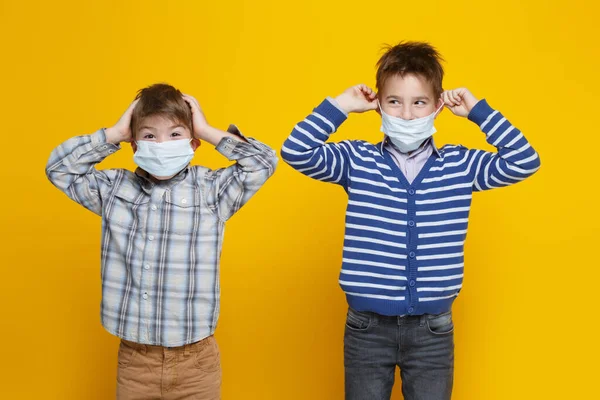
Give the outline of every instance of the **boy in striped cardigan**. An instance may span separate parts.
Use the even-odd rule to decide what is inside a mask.
[[[453,381],[454,346],[451,307],[462,286],[464,262],[464,248],[472,193],[513,184],[530,176],[540,168],[539,156],[519,130],[483,100],[478,100],[465,88],[442,91],[443,70],[439,53],[427,43],[405,42],[390,48],[379,60],[377,74],[377,93],[365,85],[351,87],[334,99],[328,97],[306,118],[297,124],[281,149],[283,160],[295,169],[312,178],[341,185],[348,194],[342,268],[339,281],[349,303],[344,342],[346,399],[390,399],[396,365],[401,369],[403,397],[407,400],[425,400],[450,399]],[[497,152],[468,149],[459,145],[447,145],[438,149],[433,142],[434,120],[445,106],[455,115],[467,118],[478,125]],[[350,113],[361,113],[376,110],[382,117],[383,140],[375,145],[361,140],[327,142]]]

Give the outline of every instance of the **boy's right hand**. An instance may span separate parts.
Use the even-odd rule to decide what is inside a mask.
[[[132,102],[128,108],[118,121],[113,127],[105,129],[105,133],[107,142],[117,145],[122,142],[131,142],[133,139],[131,129],[131,121],[133,110],[138,102],[140,100],[136,99],[136,100]]]
[[[335,98],[340,107],[348,114],[353,112],[360,113],[372,110],[377,110],[378,106],[377,94],[369,87],[363,84],[359,84],[346,90],[340,95]]]

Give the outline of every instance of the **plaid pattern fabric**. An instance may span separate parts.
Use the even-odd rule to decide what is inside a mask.
[[[75,137],[66,141],[53,151],[47,164],[46,173],[51,182],[73,200],[102,217],[102,236],[101,259],[102,296],[101,315],[103,326],[111,333],[121,338],[138,343],[171,347],[195,342],[213,334],[219,314],[219,265],[225,222],[247,202],[274,172],[278,160],[274,150],[250,137],[248,143],[225,137],[217,146],[217,151],[236,163],[230,167],[214,170],[198,166],[190,166],[168,181],[156,183],[140,168],[134,173],[123,169],[96,170],[95,165],[121,147],[106,142],[104,129],[93,134]],[[233,124],[227,131],[242,136]]]

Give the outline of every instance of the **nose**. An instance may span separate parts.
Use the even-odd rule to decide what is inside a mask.
[[[401,113],[400,117],[405,120],[410,120],[414,119],[413,113],[412,112],[409,107],[403,107],[401,111]]]

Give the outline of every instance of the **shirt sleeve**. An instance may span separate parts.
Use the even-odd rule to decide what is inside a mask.
[[[473,108],[467,117],[479,126],[483,133],[485,133],[487,142],[497,148],[497,152],[488,152],[480,150],[469,150],[472,158],[471,163],[474,167],[473,182],[474,190],[479,191],[512,185],[533,175],[540,167],[540,157],[521,132],[515,127],[498,111],[491,108],[485,100],[481,100]]]
[[[228,132],[235,134],[247,140],[241,141],[228,137],[223,138],[216,147],[217,151],[235,163],[228,167],[210,171],[204,176],[205,182],[205,195],[210,208],[216,210],[220,219],[225,222],[238,211],[262,186],[275,171],[278,159],[274,150],[255,139],[244,137],[235,125],[230,125]]]
[[[46,166],[46,174],[51,183],[63,192],[70,198],[96,214],[101,215],[102,211],[102,195],[111,185],[111,180],[108,174],[95,168],[95,165],[121,148],[119,146],[106,142],[105,131],[102,129],[90,135],[77,136],[66,141],[53,150]]]

